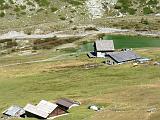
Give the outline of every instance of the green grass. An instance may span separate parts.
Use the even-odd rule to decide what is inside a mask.
[[[80,51],[85,52],[85,51],[89,52],[90,51],[94,51],[94,47],[92,46],[95,44],[91,43],[87,43],[83,44],[80,48]]]
[[[105,39],[114,40],[115,48],[136,48],[151,47],[160,47],[160,38],[147,37],[143,36],[137,36],[121,35],[108,35],[103,38]]]
[[[156,10],[156,5],[160,2],[157,0],[147,0],[149,1],[145,0],[118,0],[117,4],[115,8],[121,9],[119,10],[123,13],[129,13],[130,15],[137,14],[142,14],[142,13],[146,15],[147,14],[155,13],[159,10],[157,8]]]
[[[87,70],[80,68],[75,68],[59,71],[55,71],[41,72],[36,74],[25,76],[25,72],[23,76],[7,78],[1,77],[0,80],[0,95],[3,96],[0,100],[1,105],[0,106],[0,110],[3,110],[9,106],[13,104],[19,104],[23,106],[29,102],[33,103],[37,103],[41,99],[51,100],[55,100],[62,97],[65,97],[77,99],[83,99],[83,100],[94,97],[101,98],[108,93],[115,93],[123,90],[130,86],[140,85],[152,83],[158,81],[159,75],[159,67],[148,67],[146,70],[146,67],[131,68],[127,66],[119,67],[110,67],[112,68],[105,67]],[[86,118],[89,113],[90,116],[90,111],[87,111],[87,106],[82,108],[78,108],[66,118],[63,119],[71,120],[76,118],[80,120]],[[94,100],[81,105],[83,106],[88,104],[95,103]],[[102,103],[108,104],[108,102],[104,100]],[[23,66],[25,67],[20,69],[26,68],[28,66]],[[138,100],[135,99],[133,102]],[[109,103],[110,105],[114,103]],[[102,102],[97,102],[100,103]]]
[[[116,49],[127,48],[137,48],[152,47],[152,48],[156,47],[160,47],[160,38],[147,37],[143,36],[137,36],[121,35],[108,35],[106,36],[102,39],[107,40],[113,40],[114,42],[115,47]],[[92,51],[94,50],[93,43],[86,43],[82,45],[80,49],[82,51]]]
[[[160,107],[159,96],[160,91],[158,86],[160,82],[159,81],[160,76],[159,71],[159,66],[145,65],[134,67],[133,68],[132,64],[128,64],[119,66],[103,66],[89,69],[85,69],[84,64],[91,63],[100,63],[101,61],[97,59],[88,59],[86,55],[82,54],[72,59],[71,58],[67,58],[64,60],[49,62],[37,63],[6,67],[0,68],[0,97],[1,95],[0,104],[0,110],[1,112],[11,105],[16,104],[24,106],[28,103],[32,103],[34,104],[38,102],[42,99],[54,101],[62,97],[72,98],[81,102],[83,104],[80,106],[70,110],[70,114],[56,119],[57,120],[94,120],[99,119],[103,120],[110,119],[114,116],[118,117],[119,114],[115,112],[110,113],[111,117],[105,115],[109,112],[106,111],[116,105],[118,108],[115,109],[121,109],[127,112],[122,114],[127,117],[129,111],[129,115],[138,114],[137,109],[141,112],[149,106],[154,106]],[[105,110],[101,113],[97,113],[89,110],[86,108],[91,104],[95,104],[105,106]],[[1,65],[17,61],[17,56],[13,56],[15,55],[9,57],[5,56],[1,58]],[[46,51],[41,53],[38,58],[42,58],[46,56],[51,56],[52,51]],[[146,55],[149,53],[144,50],[143,52],[140,48],[137,52],[141,52]],[[150,54],[154,56],[159,52],[154,50]],[[37,59],[32,56],[28,56],[26,60],[33,59]],[[24,57],[19,57],[18,60],[24,61]],[[133,120],[133,119],[128,117],[128,119]],[[104,118],[99,116],[106,116]],[[147,113],[142,114],[145,116]],[[117,118],[112,120],[118,120]]]

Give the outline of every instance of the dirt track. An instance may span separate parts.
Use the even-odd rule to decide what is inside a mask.
[[[72,29],[71,27],[69,30],[65,31],[59,31],[53,32],[46,34],[34,34],[28,35],[23,32],[21,32],[11,31],[5,34],[0,35],[0,40],[9,39],[36,39],[51,38],[55,37],[60,38],[64,38],[81,37],[85,37],[89,35],[95,35],[103,33],[107,34],[110,33],[117,33],[124,34],[128,33],[135,34],[143,35],[154,36],[160,36],[160,32],[155,32],[143,31],[139,31],[127,30],[126,28],[126,30],[111,28],[99,28],[98,27],[94,29],[97,29],[97,31],[93,30],[88,31],[82,30],[81,32],[81,30],[77,33],[71,34],[73,33],[67,33],[73,30]],[[79,26],[79,28],[83,28],[83,29],[87,26]]]
[[[17,63],[9,64],[0,66],[0,68],[13,66],[27,64],[37,63],[46,62],[55,61],[60,59],[61,60],[66,56],[72,55],[76,54],[74,53],[71,54],[70,52],[69,54],[65,54],[59,55],[55,57],[45,59],[41,60],[37,60],[25,62]]]
[[[34,34],[28,35],[23,32],[23,31],[21,32],[11,31],[5,34],[0,35],[0,40],[7,39],[35,39],[50,38],[55,37],[59,38],[74,37],[84,37],[89,35],[93,35],[96,34],[94,35],[101,33],[107,33],[122,32],[126,32],[129,30],[125,30],[110,28],[97,28],[98,31],[82,31],[76,34],[69,34],[65,33],[69,31],[62,31],[52,32],[48,34]]]

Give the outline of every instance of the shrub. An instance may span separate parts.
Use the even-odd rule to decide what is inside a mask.
[[[5,1],[6,0],[0,0],[0,5],[2,5]]]
[[[96,31],[97,31],[99,30],[95,27],[88,27],[84,29],[86,30],[84,31],[93,31],[91,30]]]
[[[61,51],[64,51],[69,53],[74,52],[78,51],[77,50],[76,48],[63,48],[65,49],[61,49]]]
[[[151,5],[157,5],[158,3],[158,1],[156,0],[151,0],[146,4]]]
[[[48,6],[50,4],[49,0],[34,0],[41,6]]]
[[[149,23],[147,19],[142,18],[141,21],[142,24],[148,25]]]
[[[130,8],[129,7],[128,12],[130,15],[134,15],[135,14],[137,10],[132,8]]]
[[[26,12],[22,12],[19,14],[23,15],[26,15]]]
[[[26,7],[25,5],[21,5],[20,7],[23,11],[24,9],[25,11]]]
[[[15,12],[20,12],[21,8],[20,10],[20,7],[16,6],[14,9]]]
[[[54,12],[58,10],[59,9],[55,7],[51,7],[51,11]]]
[[[59,18],[62,20],[66,20],[67,19],[63,16]]]
[[[27,5],[35,6],[34,5],[34,3],[30,2],[32,1],[27,1]]]
[[[73,0],[67,0],[67,2],[71,4],[76,6],[81,5],[82,5],[82,1],[80,0],[79,1]]]
[[[7,4],[3,4],[1,5],[0,6],[1,11],[2,10],[9,9],[11,7]]]
[[[4,17],[5,15],[5,13],[4,12],[0,12],[0,17]]]
[[[121,9],[122,8],[121,5],[117,5],[119,4],[115,5],[115,7],[113,8],[117,9]]]
[[[152,9],[149,7],[145,7],[144,9],[143,7],[143,12],[146,16],[146,14],[150,14],[153,13]]]
[[[7,47],[8,48],[12,48],[13,46],[17,46],[17,42],[15,41],[8,41],[7,44],[6,48]]]

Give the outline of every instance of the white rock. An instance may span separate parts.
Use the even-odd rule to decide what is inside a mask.
[[[105,11],[104,6],[105,3],[109,3],[109,5],[113,5],[117,3],[118,0],[87,0],[86,2],[86,6],[93,19],[100,18],[102,17]]]

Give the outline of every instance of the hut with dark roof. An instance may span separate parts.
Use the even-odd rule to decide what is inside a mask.
[[[106,57],[107,55],[107,58],[112,59],[110,60],[114,63],[112,64],[118,63],[116,64],[124,63],[130,61],[136,60],[141,58],[139,55],[132,51],[119,51],[121,52],[117,52],[107,53]]]
[[[56,104],[65,110],[67,110],[73,107],[78,106],[81,104],[79,103],[74,101],[66,98],[61,98],[63,99],[58,99],[60,100],[56,101]]]

